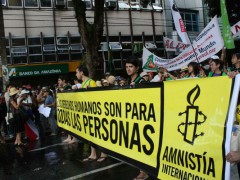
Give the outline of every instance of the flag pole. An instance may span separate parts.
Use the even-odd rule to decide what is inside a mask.
[[[192,42],[188,33],[185,25],[180,14],[176,4],[175,0],[172,1],[175,6],[173,7],[175,7],[174,11],[178,11],[180,17],[184,26],[185,31],[188,39],[192,48],[193,51],[196,58],[197,63],[201,66],[201,65],[198,59],[197,54],[192,44]],[[172,6],[171,9],[173,8]],[[173,10],[172,13],[173,15]]]

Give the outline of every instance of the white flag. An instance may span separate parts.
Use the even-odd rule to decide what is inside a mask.
[[[187,33],[186,30],[185,26],[178,9],[177,8],[176,4],[175,4],[174,0],[169,0],[171,9],[172,10],[172,14],[176,30],[181,39],[184,44],[191,44]]]
[[[223,47],[224,45],[220,29],[219,30],[218,20],[216,15],[196,38],[193,42],[191,46],[187,47],[183,52],[176,57],[171,59],[164,59],[155,55],[145,48],[143,48],[143,54],[142,58],[143,64],[143,70],[146,71],[157,72],[158,67],[163,67],[167,69],[169,71],[171,71],[179,69],[184,66],[188,65],[190,62],[195,61],[195,63],[198,58],[198,62],[202,62],[207,59],[219,52]]]

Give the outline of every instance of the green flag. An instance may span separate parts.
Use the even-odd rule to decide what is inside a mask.
[[[222,33],[225,46],[227,49],[231,49],[235,48],[234,41],[232,36],[231,29],[228,18],[228,16],[226,8],[225,0],[221,0],[221,16],[223,29]]]

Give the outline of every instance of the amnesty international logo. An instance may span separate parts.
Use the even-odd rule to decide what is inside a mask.
[[[183,116],[181,115],[186,114],[186,118],[184,123],[183,121],[178,127],[178,132],[182,134],[184,137],[184,141],[192,145],[194,144],[195,139],[199,137],[200,136],[204,136],[204,132],[199,133],[198,131],[197,133],[197,127],[204,123],[206,121],[207,117],[203,112],[199,110],[199,106],[195,105],[195,101],[197,100],[200,95],[200,88],[197,84],[188,94],[187,97],[187,101],[189,105],[187,106],[185,111],[179,113],[179,116]]]

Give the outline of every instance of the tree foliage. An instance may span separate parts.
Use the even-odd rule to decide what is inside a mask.
[[[239,21],[240,21],[240,1],[238,0],[225,0],[226,2],[226,6],[229,18],[229,22],[232,24],[234,24]],[[210,17],[214,17],[216,15],[221,16],[220,4],[220,0],[204,0],[204,3],[208,5],[208,13]]]

